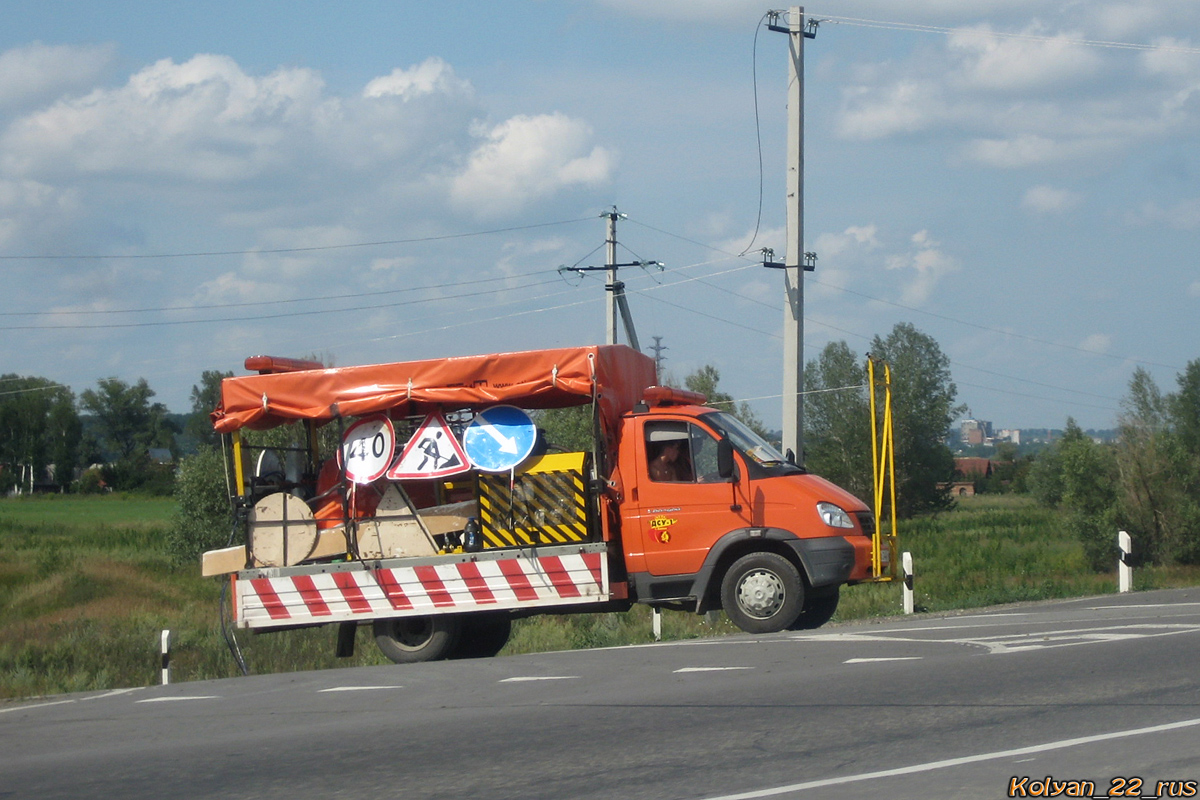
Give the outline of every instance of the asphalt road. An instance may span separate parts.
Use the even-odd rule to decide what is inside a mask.
[[[48,699],[0,707],[0,798],[522,798],[670,798],[674,800],[749,798],[1000,798],[1012,790],[1036,797],[1042,781],[1092,781],[1099,796],[1119,788],[1124,796],[1200,796],[1200,590],[1174,590],[995,608],[963,615],[930,615],[827,627],[813,633],[733,637],[649,646],[428,664],[255,677]]]

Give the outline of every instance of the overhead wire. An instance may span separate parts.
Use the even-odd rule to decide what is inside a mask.
[[[591,221],[591,217],[540,223],[478,231],[401,239],[299,247],[213,251],[182,252],[143,254],[82,254],[34,255],[0,255],[0,260],[108,260],[131,259],[169,259],[239,255],[256,255],[313,252],[403,244],[409,244],[451,240],[571,224],[587,221]]]
[[[301,317],[358,311],[365,311],[400,307],[422,303],[452,300],[495,293],[493,289],[469,292],[430,298],[423,298],[387,303],[373,304],[327,309],[314,309],[272,314],[236,317],[211,317],[202,319],[182,320],[162,320],[135,322],[64,325],[28,325],[0,326],[0,331],[31,330],[77,330],[134,328],[176,326],[230,322],[242,322]],[[534,282],[510,288],[526,288],[560,282],[556,275],[546,280]]]
[[[1200,55],[1200,48],[1187,46],[1070,38],[1070,37],[999,31],[983,28],[955,28],[922,24],[825,15],[819,15],[819,22],[881,29],[949,35],[970,35],[993,38],[1001,38],[1104,48],[1169,52]]]
[[[13,316],[50,316],[97,315],[135,313],[157,313],[280,305],[380,296],[506,281],[551,272],[542,269],[524,273],[471,280],[462,280],[445,283],[394,289],[383,289],[364,292],[272,300],[206,304],[118,309],[80,309],[8,312],[0,312],[0,317]]]

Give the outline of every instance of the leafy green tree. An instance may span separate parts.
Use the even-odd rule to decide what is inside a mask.
[[[752,430],[765,439],[770,437],[764,425],[746,402],[738,402],[729,394],[718,389],[721,372],[714,366],[706,365],[685,377],[684,384],[688,390],[704,394],[707,399],[707,405],[728,412]]]
[[[191,413],[185,426],[185,432],[200,443],[214,446],[218,443],[219,435],[213,429],[209,414],[220,404],[222,379],[233,376],[233,371],[204,370],[201,375],[200,383],[193,386],[191,392]]]
[[[172,447],[172,431],[166,419],[167,409],[163,404],[149,402],[155,394],[144,378],[132,385],[114,377],[99,380],[96,390],[88,389],[81,393],[81,406],[95,416],[99,422],[103,444],[121,459],[128,459],[151,447]]]
[[[63,490],[72,482],[79,454],[80,424],[75,408],[74,396],[70,389],[41,377],[25,377],[9,374],[0,377],[0,464],[6,464],[9,470],[0,478],[7,486],[30,490],[49,464],[54,466],[54,480]]]
[[[954,471],[953,456],[946,443],[951,424],[962,408],[955,404],[957,389],[951,377],[948,357],[943,354],[935,340],[908,323],[898,323],[886,338],[874,337],[870,354],[887,362],[891,367],[893,421],[896,457],[898,514],[902,517],[948,509],[953,503],[949,490]]]
[[[143,378],[131,386],[116,377],[98,380],[97,390],[85,390],[80,397],[83,408],[95,416],[102,445],[117,458],[105,467],[105,478],[111,487],[120,490],[139,490],[157,493],[170,492],[173,469],[151,463],[148,448],[166,448],[175,455],[174,435],[177,431],[167,418],[167,409],[163,404],[150,402],[155,393]]]
[[[1057,445],[1062,471],[1062,506],[1067,512],[1067,526],[1083,544],[1085,554],[1093,568],[1099,570],[1111,569],[1116,557],[1116,534],[1119,517],[1116,501],[1117,471],[1116,453],[1112,447],[1096,443],[1081,430],[1074,420],[1069,418],[1063,437]]]
[[[828,343],[818,357],[805,365],[805,467],[869,501],[873,494],[869,399],[865,387],[867,379],[864,363],[843,341]]]
[[[534,414],[535,423],[542,431],[548,445],[552,448],[570,452],[593,450],[593,427],[592,406],[588,404],[569,408],[537,410]]]
[[[1122,521],[1133,537],[1140,554],[1153,561],[1163,563],[1200,561],[1200,461],[1190,445],[1196,429],[1196,381],[1200,379],[1200,371],[1191,366],[1179,377],[1180,393],[1163,397],[1149,373],[1139,367],[1131,380],[1129,394],[1122,402],[1122,413],[1119,419],[1120,440],[1117,449],[1120,493],[1119,500]]]

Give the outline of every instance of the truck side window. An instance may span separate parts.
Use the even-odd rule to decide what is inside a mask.
[[[645,434],[648,472],[651,480],[662,482],[690,482],[694,480],[688,423],[680,421],[662,421],[660,422],[648,422],[645,427]]]
[[[645,428],[647,467],[651,480],[662,482],[695,482],[717,474],[717,442],[712,435],[698,426],[681,421],[647,422]]]
[[[719,481],[719,471],[717,451],[717,441],[706,431],[695,425],[689,425],[692,457],[696,479],[702,482]]]

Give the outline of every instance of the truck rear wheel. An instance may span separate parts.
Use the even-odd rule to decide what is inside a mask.
[[[788,630],[807,630],[819,628],[831,619],[836,611],[839,600],[839,587],[834,586],[832,591],[824,590],[816,597],[810,589],[802,611],[793,623],[788,626]]]
[[[769,552],[747,554],[735,561],[726,573],[722,582],[721,593],[722,606],[730,620],[741,629],[750,633],[772,633],[784,630],[796,620],[803,606],[803,584],[798,569],[782,555]]]
[[[488,658],[497,655],[507,642],[510,636],[512,627],[511,617],[504,613],[471,614],[464,619],[458,643],[451,658]]]
[[[461,632],[461,622],[457,617],[438,615],[376,620],[373,627],[377,645],[386,657],[397,664],[431,661],[446,658],[456,646]]]

